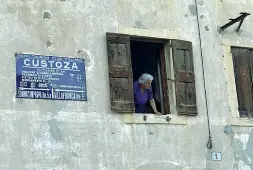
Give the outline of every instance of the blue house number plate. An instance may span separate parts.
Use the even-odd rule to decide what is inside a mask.
[[[52,56],[47,56],[28,54],[16,54],[16,94],[17,98],[43,99],[56,100],[70,100],[87,101],[86,83],[85,68],[85,63],[83,59],[79,58],[60,57]]]

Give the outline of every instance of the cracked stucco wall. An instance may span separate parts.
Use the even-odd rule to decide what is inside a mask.
[[[198,14],[196,8],[195,0],[145,0],[58,0],[31,0],[27,1],[19,0],[0,0],[0,50],[1,54],[0,69],[0,169],[17,170],[33,169],[38,170],[150,170],[158,169],[163,170],[171,169],[180,170],[205,170],[232,169],[237,170],[252,169],[252,129],[248,127],[238,127],[230,126],[229,119],[231,115],[226,77],[233,76],[224,71],[225,66],[223,57],[224,53],[220,42],[225,38],[239,44],[243,41],[252,43],[252,17],[246,18],[239,34],[234,32],[235,26],[233,26],[221,34],[217,30],[218,26],[225,24],[231,18],[238,16],[240,12],[250,12],[253,7],[251,0],[237,1],[213,0],[207,1],[197,0]],[[197,103],[199,115],[195,117],[188,117],[185,125],[151,124],[136,124],[130,125],[122,123],[122,115],[110,112],[109,92],[108,73],[105,32],[120,32],[168,38],[177,38],[193,42],[194,64],[196,75]],[[34,53],[45,55],[80,57],[85,58],[86,64],[88,102],[15,99],[15,52]],[[199,45],[197,18],[198,16],[202,43],[208,106],[213,143],[213,149],[209,151],[206,147],[208,135],[202,67]],[[219,162],[212,161],[210,157],[211,151],[223,152],[223,159]]]
[[[233,169],[239,170],[240,169],[252,169],[253,165],[253,130],[249,129],[245,130],[231,127],[232,126],[225,126],[224,131],[231,139],[231,146],[233,149],[233,153],[235,158],[235,162],[233,165]],[[235,132],[233,131],[235,128]]]

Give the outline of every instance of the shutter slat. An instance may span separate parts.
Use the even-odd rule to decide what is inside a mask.
[[[194,75],[194,73],[190,72],[180,71],[179,70],[175,76],[175,79],[180,82],[191,83],[195,80]]]
[[[184,41],[178,40],[172,40],[173,58],[174,75],[175,79],[176,97],[176,101],[178,114],[191,115],[197,115],[196,97],[195,80],[193,61],[192,46],[191,42]]]
[[[183,115],[187,114],[188,115],[196,115],[197,114],[196,110],[197,112],[197,108],[196,105],[190,106],[184,106],[180,105],[180,107],[178,107],[177,106],[178,114]]]
[[[185,104],[186,99],[185,96],[185,83],[181,82],[176,82],[177,95],[176,96],[177,101],[177,105]]]
[[[196,94],[194,90],[195,88],[195,83],[186,83],[186,90],[185,88],[186,92],[186,103],[190,105],[192,105],[196,104]]]
[[[106,33],[107,39],[107,45],[109,72],[110,89],[111,107],[112,111],[120,113],[132,113],[135,111],[133,93],[133,88],[132,67],[131,62],[130,41],[130,37],[126,35],[120,34]]]

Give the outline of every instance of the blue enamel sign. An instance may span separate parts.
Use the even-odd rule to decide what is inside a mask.
[[[84,60],[79,58],[60,57],[52,56],[47,56],[28,54],[16,54],[16,93],[17,98],[45,99],[58,100],[70,100],[87,101],[86,85],[85,66]]]

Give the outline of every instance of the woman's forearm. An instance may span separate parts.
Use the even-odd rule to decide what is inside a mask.
[[[157,113],[158,112],[156,106],[155,100],[154,99],[150,99],[152,100],[149,100],[149,102],[154,112]]]

